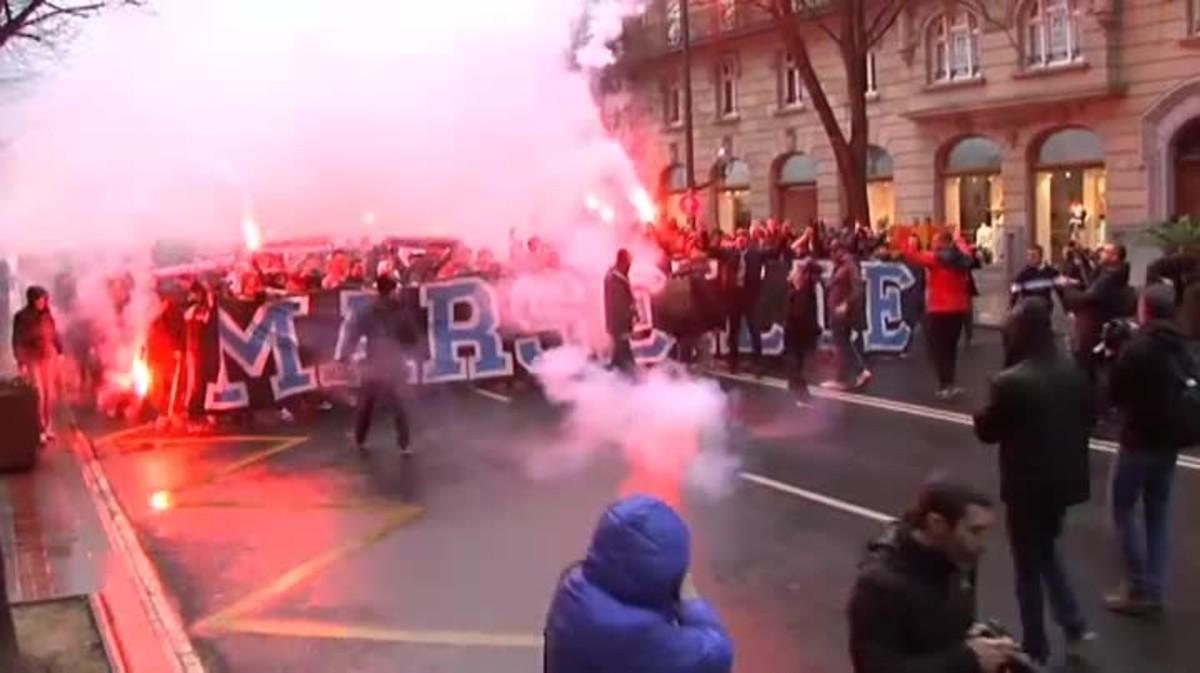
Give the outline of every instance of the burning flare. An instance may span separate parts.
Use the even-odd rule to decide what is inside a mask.
[[[139,356],[134,360],[131,372],[132,389],[139,399],[144,399],[149,393],[152,381],[152,374],[148,365],[143,357]]]
[[[658,208],[649,194],[644,187],[638,186],[630,191],[629,198],[630,202],[636,210],[640,219],[644,223],[652,223],[656,221],[658,216]]]
[[[245,244],[247,251],[252,253],[260,251],[263,246],[261,229],[255,219],[251,216],[247,215],[242,222],[243,233]]]

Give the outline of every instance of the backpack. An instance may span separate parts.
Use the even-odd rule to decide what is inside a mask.
[[[1190,446],[1200,444],[1200,351],[1195,344],[1188,344],[1170,357],[1171,370],[1177,384],[1176,393],[1171,402],[1170,422],[1179,429],[1179,438],[1183,446]]]

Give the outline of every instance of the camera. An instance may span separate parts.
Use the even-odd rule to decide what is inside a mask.
[[[1093,350],[1093,355],[1101,362],[1112,362],[1137,331],[1138,326],[1135,321],[1127,319],[1116,319],[1106,322],[1102,327],[1100,340]]]
[[[1043,667],[1019,647],[1019,643],[1017,648],[1003,670],[1006,673],[1043,673]],[[970,637],[977,638],[1000,639],[1005,638],[1017,642],[1012,634],[997,621],[993,620],[984,623],[976,624],[969,633]]]

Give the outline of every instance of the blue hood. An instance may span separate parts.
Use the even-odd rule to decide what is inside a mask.
[[[625,603],[655,609],[676,605],[690,558],[690,536],[685,523],[667,504],[646,496],[632,496],[611,506],[602,516],[598,524],[582,570],[588,580]]]

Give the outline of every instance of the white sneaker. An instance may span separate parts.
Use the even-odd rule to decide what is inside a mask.
[[[830,380],[821,383],[820,387],[827,390],[840,391],[845,391],[849,389],[849,387],[845,382],[838,380]]]

